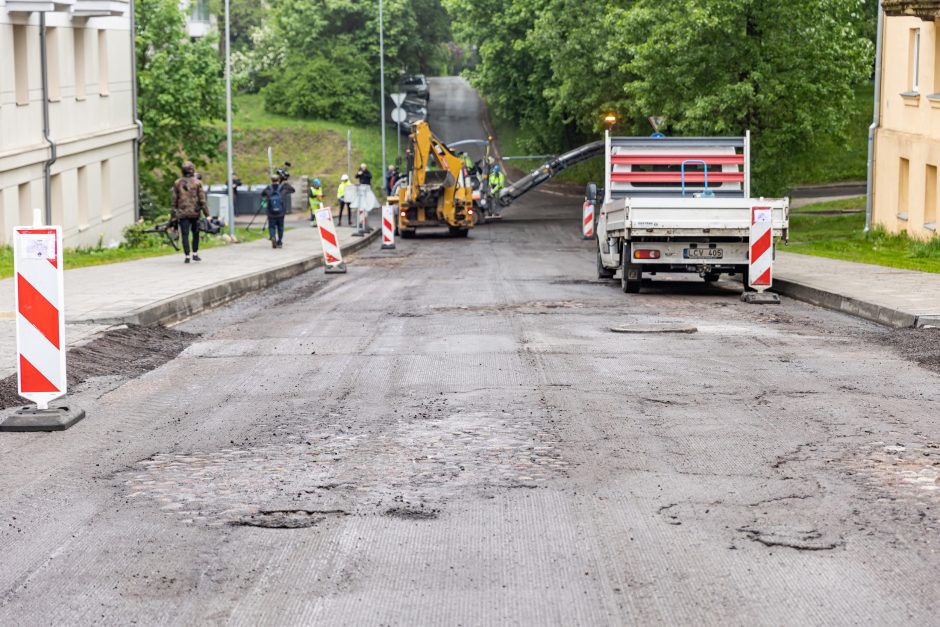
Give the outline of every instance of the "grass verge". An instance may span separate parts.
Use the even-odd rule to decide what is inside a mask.
[[[269,179],[267,151],[271,146],[275,168],[289,160],[292,175],[304,175],[321,178],[326,188],[326,198],[332,198],[341,174],[347,173],[347,131],[349,131],[352,146],[349,175],[353,176],[362,162],[366,162],[374,176],[373,183],[377,191],[381,186],[381,130],[379,126],[364,128],[319,120],[299,119],[270,113],[264,110],[263,98],[258,94],[243,95],[235,97],[236,112],[233,120],[234,170],[246,185],[267,183]],[[203,172],[204,182],[211,184],[224,183],[226,167],[224,160],[207,166]],[[395,129],[389,129],[385,138],[390,164],[394,162],[396,147]]]
[[[790,214],[790,245],[783,250],[822,257],[940,274],[940,236],[928,241],[913,240],[906,233],[890,234],[881,229],[874,229],[867,233],[864,232],[865,218],[864,212],[843,214],[838,212],[864,205],[864,198],[814,204],[800,209],[801,214]]]
[[[145,247],[90,248],[66,249],[64,256],[66,269],[78,268],[122,262],[179,253],[168,244],[160,242],[154,245]],[[9,277],[13,275],[13,255],[12,248],[4,245],[0,250],[0,279]],[[207,236],[203,233],[200,242],[200,247],[206,249],[230,245],[223,236]],[[242,228],[236,228],[236,235],[241,242],[253,241],[266,236],[256,230],[250,232]]]

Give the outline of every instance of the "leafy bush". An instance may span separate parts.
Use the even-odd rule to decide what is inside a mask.
[[[267,111],[291,116],[334,120],[351,123],[365,122],[374,118],[375,104],[372,99],[373,83],[369,74],[369,64],[359,55],[354,54],[348,47],[333,48],[329,56],[321,56],[306,60],[294,59],[286,64],[267,86],[262,91]]]

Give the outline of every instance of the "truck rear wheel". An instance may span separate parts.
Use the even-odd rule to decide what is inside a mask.
[[[639,266],[628,264],[623,264],[622,271],[621,284],[623,292],[628,293],[639,293],[642,283],[642,272]]]
[[[468,237],[469,229],[465,228],[453,227],[449,227],[450,235],[454,237],[464,238]]]
[[[598,249],[597,256],[597,275],[598,279],[610,279],[614,278],[615,274],[615,270],[608,269],[603,265],[601,255]]]
[[[415,237],[415,229],[401,229],[400,234],[403,239],[411,239]]]

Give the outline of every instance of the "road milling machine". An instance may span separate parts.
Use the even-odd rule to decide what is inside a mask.
[[[397,203],[398,225],[400,235],[404,238],[414,237],[417,228],[447,227],[453,236],[465,238],[474,224],[473,191],[470,181],[465,172],[463,160],[452,152],[445,143],[433,135],[427,122],[422,120],[413,126],[407,156],[407,181],[398,188],[397,196],[389,199],[392,204]]]

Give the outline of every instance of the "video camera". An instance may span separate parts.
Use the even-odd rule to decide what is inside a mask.
[[[288,181],[290,177],[290,173],[288,169],[292,167],[292,165],[289,161],[285,161],[283,167],[276,168],[275,172],[280,180],[279,182],[283,183]]]

